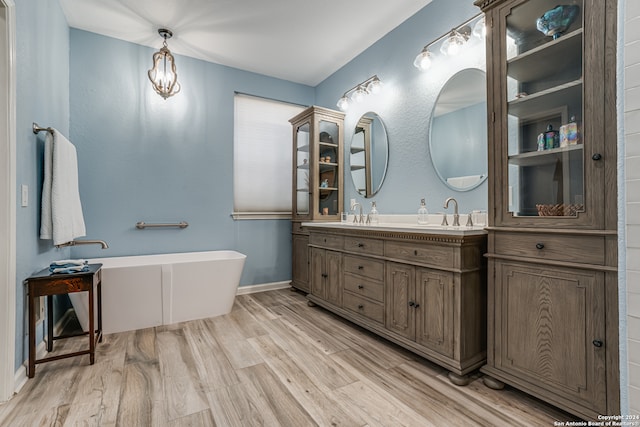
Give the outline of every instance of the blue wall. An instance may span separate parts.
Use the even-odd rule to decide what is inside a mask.
[[[71,29],[71,139],[78,148],[80,187],[88,237],[108,241],[109,249],[103,250],[96,246],[80,246],[72,249],[72,256],[84,258],[225,249],[235,249],[248,255],[240,285],[285,281],[291,279],[291,251],[290,220],[234,221],[230,216],[233,209],[233,155],[234,91],[305,105],[314,103],[314,90],[310,87],[181,56],[175,56],[182,92],[166,100],[154,93],[147,77],[154,49],[79,30]],[[136,222],[178,222],[183,220],[191,224],[185,229],[135,229]]]
[[[19,195],[21,185],[29,185],[29,207],[17,206],[16,255],[17,288],[16,297],[16,349],[15,366],[17,370],[27,356],[27,343],[25,335],[25,288],[22,283],[25,278],[49,264],[52,260],[69,257],[69,249],[55,250],[49,241],[39,241],[39,226],[44,132],[35,136],[31,129],[33,121],[45,127],[54,126],[64,133],[68,133],[70,117],[69,106],[69,27],[57,1],[43,0],[21,0],[15,2],[16,18],[16,71],[17,75],[16,102],[17,145],[16,158],[17,165],[16,180]],[[42,337],[44,323],[38,331],[38,343]]]
[[[336,109],[336,103],[345,91],[375,74],[384,82],[383,93],[368,97],[360,104],[355,104],[347,110],[345,120],[345,150],[347,150],[357,121],[362,114],[368,111],[375,111],[384,122],[387,129],[389,141],[389,166],[384,184],[374,199],[381,214],[416,214],[421,197],[425,197],[429,213],[442,212],[444,199],[452,195],[460,202],[460,213],[467,213],[474,209],[487,209],[487,181],[475,189],[467,192],[458,192],[450,189],[438,177],[432,165],[429,150],[429,127],[433,106],[441,89],[449,78],[462,69],[471,67],[485,69],[484,43],[477,40],[473,47],[457,57],[445,58],[437,51],[431,69],[424,73],[413,66],[414,59],[424,46],[480,12],[470,1],[435,0],[421,10],[327,79],[316,88],[316,104]],[[345,206],[349,206],[348,202],[352,197],[368,209],[370,201],[357,194],[350,175],[345,176]]]

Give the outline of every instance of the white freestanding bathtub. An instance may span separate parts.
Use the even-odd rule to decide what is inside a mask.
[[[246,255],[233,251],[209,251],[201,252],[150,255],[90,259],[89,263],[102,263],[102,302],[103,334],[139,329],[216,316],[229,313],[232,308],[246,257]],[[86,292],[68,294],[83,330],[88,331],[88,302]]]

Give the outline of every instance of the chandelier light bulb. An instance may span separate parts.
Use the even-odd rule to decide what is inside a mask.
[[[483,16],[474,26],[473,31],[473,35],[478,38],[481,39],[485,39],[486,37],[486,29],[485,20]]]

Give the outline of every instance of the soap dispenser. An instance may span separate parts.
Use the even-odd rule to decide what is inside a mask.
[[[424,197],[423,199],[422,197],[420,206],[418,210],[418,224],[428,224],[428,211],[426,207],[425,201]]]
[[[369,215],[369,223],[372,225],[377,225],[379,222],[379,213],[376,207],[376,203],[377,202],[373,201],[371,203],[372,207],[370,212]]]

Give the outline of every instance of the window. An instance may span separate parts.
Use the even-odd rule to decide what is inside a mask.
[[[288,120],[302,111],[305,107],[242,94],[235,94],[234,126],[234,219],[246,219],[291,218],[292,156],[292,130]]]

